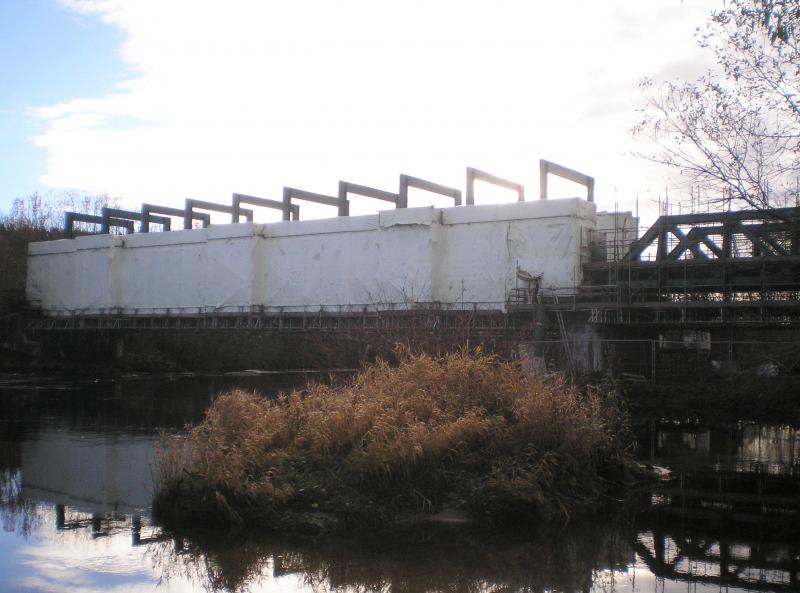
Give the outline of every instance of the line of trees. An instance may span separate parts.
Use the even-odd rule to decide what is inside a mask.
[[[64,238],[64,211],[76,211],[99,215],[104,206],[116,206],[117,200],[106,195],[96,195],[83,192],[63,192],[57,194],[43,195],[35,193],[14,200],[9,211],[5,213],[0,213],[0,293],[6,293],[5,297],[0,294],[0,314],[4,302],[11,298],[18,298],[7,294],[24,292],[27,270],[27,247],[29,242]]]
[[[7,213],[0,214],[0,226],[6,230],[29,231],[54,231],[63,229],[64,211],[74,211],[99,215],[103,207],[116,206],[117,200],[105,194],[98,195],[75,191],[66,191],[61,193],[45,195],[35,192],[24,197],[14,199],[10,209]]]
[[[763,209],[797,205],[800,192],[800,94],[800,0],[727,0],[723,9],[713,12],[705,26],[697,34],[698,44],[714,54],[717,68],[695,81],[668,82],[658,85],[649,79],[641,83],[648,103],[633,130],[633,136],[656,147],[640,156],[679,172],[688,182],[702,187],[716,205]]]

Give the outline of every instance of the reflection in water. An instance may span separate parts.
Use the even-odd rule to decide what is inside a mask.
[[[2,510],[8,532],[27,525],[19,534],[29,541],[17,550],[19,567],[4,575],[14,590],[93,590],[79,585],[91,582],[107,588],[130,580],[136,587],[157,581],[168,584],[170,590],[254,591],[266,589],[305,591],[388,591],[426,592],[443,591],[588,591],[597,570],[623,570],[634,558],[620,531],[611,523],[593,523],[558,532],[514,534],[434,525],[366,538],[300,542],[242,533],[183,536],[171,535],[142,516],[85,510],[67,505],[38,503],[19,505],[4,497]],[[3,490],[20,498],[23,494],[17,474]],[[37,539],[35,546],[29,546],[31,534]]]
[[[159,547],[155,557],[166,574],[189,574],[215,591],[238,591],[248,587],[256,589],[276,580],[287,579],[313,591],[402,591],[412,593],[447,591],[551,591],[580,592],[590,590],[594,573],[603,569],[621,569],[633,560],[633,555],[615,530],[608,525],[584,524],[579,528],[557,533],[501,534],[465,528],[429,527],[359,539],[298,543],[291,543],[284,540],[237,536],[230,539],[200,538],[182,540],[176,548]]]
[[[21,473],[19,469],[5,467],[0,472],[0,514],[3,531],[7,532],[18,533],[27,538],[39,524],[36,501],[24,498],[21,493]]]
[[[800,460],[797,427],[764,426],[753,423],[739,423],[723,428],[674,425],[650,428],[650,456],[673,469],[675,479],[642,498],[636,516],[637,533],[632,545],[643,566],[665,582],[684,583],[707,587],[711,590],[800,591]]]
[[[92,514],[66,508],[39,509],[40,531],[49,525],[51,536],[43,538],[42,553],[32,559],[88,572],[102,559],[104,571],[113,582],[133,573],[136,585],[164,583],[169,591],[311,591],[432,593],[442,591],[618,592],[685,591],[688,584],[709,590],[783,592],[798,591],[798,534],[774,521],[753,522],[753,518],[726,517],[721,512],[681,514],[656,502],[636,515],[635,525],[619,522],[583,524],[555,533],[499,533],[473,529],[433,526],[373,537],[302,542],[245,534],[174,536],[149,523],[148,518]],[[49,572],[38,576],[43,583]]]
[[[152,476],[151,469],[155,453],[155,438],[135,435],[96,435],[84,432],[42,430],[36,436],[21,445],[22,494],[26,499],[45,500],[61,504],[78,504],[83,508],[121,512],[147,512],[152,494]]]
[[[179,429],[189,424],[197,423],[213,397],[217,394],[235,387],[272,394],[299,384],[316,375],[297,374],[287,375],[263,374],[236,374],[220,376],[173,375],[161,377],[142,376],[110,381],[90,381],[76,382],[30,378],[3,379],[0,375],[0,424],[8,431],[32,430],[42,426],[106,432],[118,430],[151,434],[160,429]]]
[[[797,474],[800,467],[800,429],[788,426],[763,425],[743,422],[723,428],[710,428],[701,426],[671,425],[651,428],[648,435],[651,457],[657,458],[671,467],[693,467],[712,468],[716,470],[754,472],[777,474]]]
[[[675,480],[648,493],[620,515],[551,532],[504,533],[433,525],[380,536],[302,541],[244,534],[173,535],[149,520],[150,462],[159,429],[174,430],[200,418],[216,388],[210,388],[193,382],[139,380],[114,384],[50,385],[51,389],[14,389],[0,394],[0,591],[152,591],[156,584],[164,591],[333,591],[362,592],[507,591],[622,592],[746,591],[787,592],[800,590],[800,524],[800,454],[797,428],[740,423],[726,428],[669,425],[653,427],[642,439],[644,455],[673,469]]]
[[[783,498],[772,494],[740,491],[721,492],[715,487],[704,490],[696,486],[678,485],[647,497],[637,516],[638,533],[633,544],[635,552],[651,572],[665,579],[761,591],[798,591],[800,573],[800,527],[797,516],[800,499],[797,494]]]

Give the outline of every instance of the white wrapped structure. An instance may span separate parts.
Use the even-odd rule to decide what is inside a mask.
[[[248,223],[213,225],[204,229],[125,235],[96,235],[29,245],[27,295],[29,302],[49,315],[141,314],[186,314],[262,310],[268,312],[318,311],[343,312],[408,308],[433,303],[504,311],[508,291],[515,286],[518,269],[542,278],[542,287],[574,287],[581,282],[581,265],[588,256],[588,246],[595,227],[595,205],[579,198],[438,209],[430,207],[389,210],[373,215],[264,224]]]

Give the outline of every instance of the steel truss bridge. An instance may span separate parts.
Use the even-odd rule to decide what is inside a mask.
[[[553,310],[588,310],[590,322],[600,324],[696,324],[793,326],[800,324],[800,207],[754,211],[739,211],[663,216],[617,261],[590,262],[584,265],[584,279],[573,298],[548,305]]]

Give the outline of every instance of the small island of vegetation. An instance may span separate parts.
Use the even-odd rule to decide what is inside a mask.
[[[368,366],[341,385],[314,384],[273,399],[237,390],[217,397],[201,423],[190,431],[188,438],[172,440],[160,453],[154,512],[163,521],[178,526],[237,524],[286,531],[327,531],[351,527],[384,526],[409,517],[435,513],[444,508],[458,508],[477,518],[498,522],[527,520],[564,521],[600,507],[614,489],[628,480],[634,466],[626,417],[612,391],[594,388],[580,389],[563,379],[533,376],[518,366],[482,352],[459,352],[439,358],[401,351],[395,366],[381,360]]]

